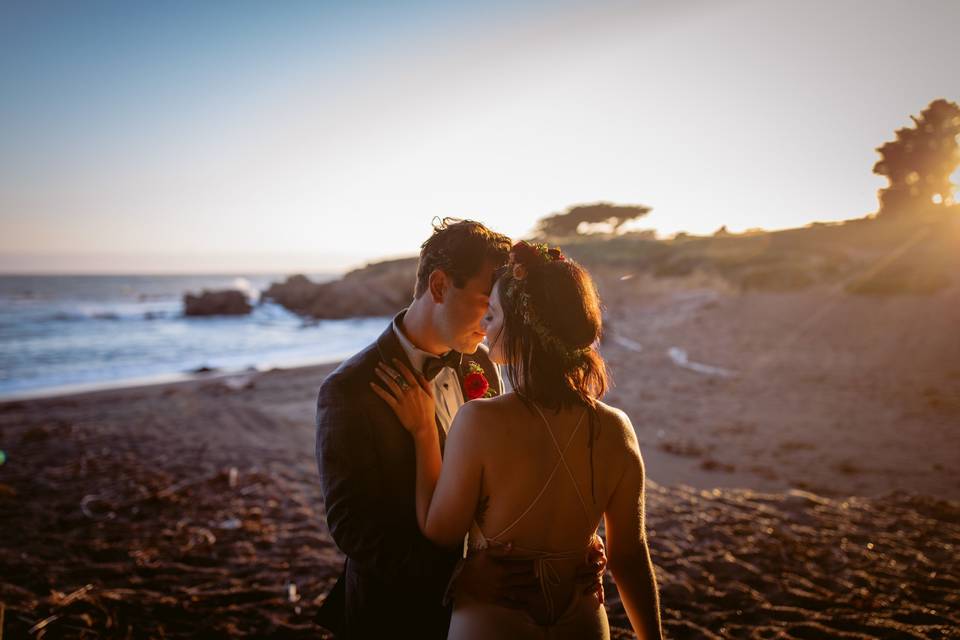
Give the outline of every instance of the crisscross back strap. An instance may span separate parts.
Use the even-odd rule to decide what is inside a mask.
[[[573,485],[584,512],[586,519],[591,521],[591,513],[579,489],[576,478],[565,459],[565,453],[577,432],[585,417],[589,409],[586,409],[580,418],[566,446],[561,450],[557,441],[549,426],[549,424],[540,408],[536,405],[533,405],[543,420],[547,431],[555,445],[560,457],[560,461],[567,473]]]
[[[582,414],[569,438],[562,449],[550,428],[549,423],[538,406],[534,404],[535,408],[542,419],[546,429],[559,455],[558,459],[540,491],[529,505],[512,523],[495,535],[487,538],[496,541],[519,524],[523,519],[536,505],[546,491],[561,465],[565,468],[573,481],[575,489],[589,521],[589,512],[580,492],[573,475],[565,461],[565,453],[579,430],[587,411]]]

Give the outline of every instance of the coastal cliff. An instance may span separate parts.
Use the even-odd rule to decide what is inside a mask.
[[[339,319],[343,318],[392,315],[409,303],[413,296],[417,262],[417,258],[403,258],[373,263],[348,273],[340,279],[323,283],[316,283],[301,275],[290,276],[283,282],[273,284],[262,292],[262,298],[271,300],[298,314],[317,319]]]
[[[851,295],[886,296],[932,294],[950,287],[960,270],[960,251],[955,243],[960,234],[960,207],[948,211],[907,220],[859,219],[770,232],[762,231],[735,234],[724,231],[710,236],[679,235],[668,239],[655,239],[645,232],[616,235],[594,235],[545,238],[592,271],[603,294],[622,278],[640,277],[655,282],[654,288],[688,288],[691,283],[716,289],[741,292],[795,292],[824,286]],[[417,257],[411,257],[371,263],[330,282],[316,283],[301,275],[293,275],[263,291],[263,298],[272,300],[298,314],[318,319],[392,315],[410,302],[415,284]]]

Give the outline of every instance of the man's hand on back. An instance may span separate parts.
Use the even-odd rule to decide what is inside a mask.
[[[584,594],[595,594],[600,605],[604,604],[605,598],[603,583],[603,577],[607,563],[604,542],[599,536],[595,536],[587,554],[585,564],[578,569],[576,579],[578,584],[584,587]]]

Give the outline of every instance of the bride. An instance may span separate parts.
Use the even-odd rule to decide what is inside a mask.
[[[462,546],[467,535],[467,552],[510,543],[514,552],[530,557],[541,589],[525,611],[459,597],[455,601],[449,634],[450,639],[503,637],[520,638],[610,638],[606,613],[593,594],[584,594],[574,579],[603,518],[608,562],[633,629],[641,639],[662,637],[656,583],[644,529],[644,469],[634,430],[626,414],[599,401],[608,385],[605,365],[595,347],[601,331],[600,303],[593,283],[586,271],[554,249],[518,242],[495,284],[484,323],[492,361],[506,366],[513,391],[498,397],[467,402],[457,413],[446,442],[442,467],[431,385],[400,363],[381,364],[380,376],[386,388],[375,387],[414,438],[417,458],[417,517],[422,532],[436,544],[449,547]],[[394,382],[399,374],[408,382],[401,387]]]

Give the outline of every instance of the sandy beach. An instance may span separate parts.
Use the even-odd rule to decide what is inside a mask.
[[[626,410],[637,428],[648,471],[648,528],[661,590],[665,629],[672,638],[937,638],[960,637],[960,475],[954,461],[960,458],[960,293],[955,287],[936,296],[886,299],[859,298],[819,289],[786,294],[737,293],[693,279],[665,286],[612,272],[600,274],[610,327],[603,348],[617,384],[606,400]],[[0,595],[9,637],[319,637],[312,617],[343,562],[326,531],[313,453],[315,391],[332,367],[324,365],[0,404],[0,445],[8,457],[0,473]],[[633,637],[612,583],[608,607],[617,637]]]
[[[825,495],[880,496],[900,490],[960,501],[960,389],[960,288],[955,286],[932,296],[867,297],[846,295],[836,288],[824,287],[789,293],[733,292],[692,279],[680,286],[641,278],[618,280],[613,272],[604,280],[610,327],[604,349],[617,384],[606,400],[627,410],[639,434],[651,478],[668,485],[685,483],[700,487],[745,487],[772,492],[796,487]],[[685,354],[687,366],[678,365],[677,350]],[[707,372],[690,367],[705,364]]]

